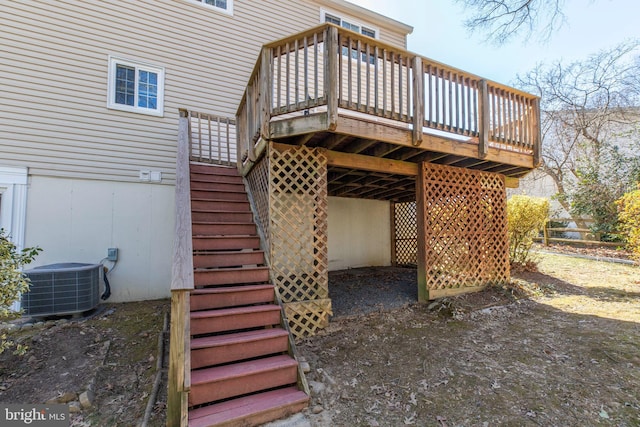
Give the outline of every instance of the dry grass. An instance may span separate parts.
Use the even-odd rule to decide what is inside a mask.
[[[540,274],[538,280],[546,285],[556,289],[556,294],[540,299],[539,302],[566,312],[587,315],[592,315],[616,320],[640,322],[640,268],[634,266],[602,262],[595,262],[590,260],[558,255],[544,254],[541,258],[538,266]]]

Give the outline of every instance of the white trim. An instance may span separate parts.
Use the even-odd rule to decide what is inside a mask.
[[[326,14],[334,16],[342,21],[347,21],[349,24],[356,25],[360,28],[359,34],[364,35],[362,32],[362,28],[365,27],[366,29],[374,31],[376,40],[380,38],[380,33],[379,29],[375,26],[367,24],[364,24],[360,21],[349,16],[347,16],[342,13],[331,10],[330,9],[320,8],[320,23],[322,24],[326,22]]]
[[[28,171],[26,167],[14,167],[0,166],[0,184],[16,184],[27,185],[27,173]]]
[[[4,228],[7,232],[12,242],[17,246],[18,250],[23,250],[25,239],[27,190],[27,180],[28,172],[27,168],[7,167],[0,166],[0,193],[2,193],[2,201],[0,205],[0,228]]]
[[[16,246],[17,250],[20,251],[24,248],[25,240],[27,195],[28,171],[27,167],[12,167],[0,166],[0,197],[2,198],[0,204],[0,228],[4,228],[10,239]],[[20,310],[20,299],[13,303],[10,309],[16,312]]]
[[[131,60],[116,56],[108,55],[108,81],[107,108],[124,111],[144,114],[162,117],[164,114],[164,89],[165,71],[164,67],[160,67],[150,64],[138,61]],[[136,80],[139,70],[152,72],[157,74],[157,108],[153,109],[135,106],[120,104],[115,102],[115,91],[116,65],[123,65],[135,68],[136,72]],[[136,81],[136,91],[134,103],[137,103],[138,97],[137,88],[139,83]]]
[[[188,2],[196,4],[207,9],[233,16],[233,12],[234,0],[227,0],[227,7],[226,9],[218,7],[218,6],[211,5],[206,3],[201,0],[187,0]]]

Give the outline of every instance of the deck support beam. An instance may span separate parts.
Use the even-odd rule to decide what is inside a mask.
[[[429,301],[429,292],[427,287],[426,260],[426,223],[427,219],[425,213],[425,169],[421,163],[418,169],[418,175],[416,181],[416,211],[417,233],[417,272],[418,294],[418,301],[423,303]]]

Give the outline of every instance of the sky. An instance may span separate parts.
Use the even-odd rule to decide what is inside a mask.
[[[494,81],[506,84],[513,84],[517,74],[523,75],[540,63],[548,63],[558,60],[570,62],[584,59],[600,50],[610,48],[627,39],[640,39],[640,0],[566,0],[564,9],[565,21],[562,28],[553,34],[548,42],[542,43],[533,36],[527,41],[516,39],[498,47],[485,41],[482,34],[469,34],[463,25],[466,15],[462,6],[451,0],[350,0],[349,1],[414,27],[413,33],[408,36],[408,50]]]

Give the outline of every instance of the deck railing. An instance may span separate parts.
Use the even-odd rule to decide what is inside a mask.
[[[184,114],[188,117],[189,155],[190,160],[194,161],[214,164],[235,166],[237,162],[237,139],[236,135],[237,129],[235,120],[230,118],[211,114],[185,110]]]
[[[491,81],[331,24],[325,24],[293,36],[265,45],[251,75],[237,113],[239,153],[246,153],[246,159],[255,160],[255,145],[261,137],[269,139],[269,123],[272,118],[294,114],[326,114],[328,130],[335,127],[339,109],[392,120],[413,129],[413,142],[417,147],[421,144],[424,133],[445,133],[456,139],[478,144],[478,157],[485,157],[490,146],[532,155],[537,163],[539,154],[539,106],[537,96]]]

